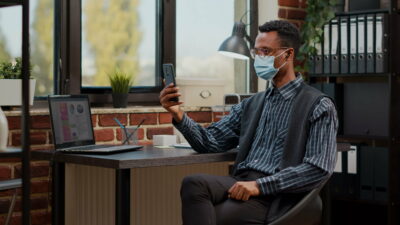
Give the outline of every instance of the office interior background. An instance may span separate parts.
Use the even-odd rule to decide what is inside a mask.
[[[120,144],[123,135],[114,117],[127,126],[136,126],[145,120],[137,132],[138,144],[144,145],[153,144],[153,135],[176,134],[170,114],[159,106],[158,96],[162,86],[162,63],[171,63],[175,65],[177,80],[191,88],[196,83],[215,87],[214,104],[202,105],[191,104],[189,99],[184,107],[188,115],[204,127],[219,120],[224,113],[224,95],[247,94],[265,90],[268,84],[256,77],[251,60],[236,59],[219,54],[218,50],[224,40],[230,36],[235,22],[241,21],[246,24],[246,31],[252,41],[256,38],[258,26],[267,21],[278,19],[287,20],[295,24],[301,30],[307,22],[307,13],[316,1],[308,0],[29,0],[29,18],[31,75],[36,81],[33,104],[30,108],[29,150],[49,150],[54,148],[49,113],[47,107],[47,96],[55,94],[88,94],[92,107],[92,119],[96,142],[102,144]],[[338,152],[338,163],[332,176],[324,191],[324,224],[400,224],[400,178],[400,69],[398,50],[400,46],[400,19],[399,14],[400,0],[341,0],[325,1],[333,16],[320,26],[321,36],[320,42],[313,45],[316,51],[296,63],[308,83],[326,93],[336,101],[340,122],[338,142],[351,143],[351,151]],[[31,224],[52,224],[52,170],[49,161],[32,160],[30,166],[30,206]],[[15,62],[18,57],[22,57],[23,7],[18,0],[0,1],[0,62]],[[129,73],[134,79],[128,98],[128,107],[123,109],[112,108],[112,97],[108,74],[116,69]],[[161,204],[156,207],[147,202],[146,197],[152,201],[146,185],[151,186],[152,180],[142,175],[143,183],[132,196],[141,200],[136,206],[148,210],[153,210],[153,214],[139,213],[133,216],[139,219],[135,224],[163,224],[155,217],[169,206]],[[21,121],[23,111],[18,107],[7,107],[2,108],[7,118],[9,131],[6,145],[18,148],[24,143],[24,125]],[[0,181],[21,178],[22,172],[21,158],[0,158]],[[0,224],[4,223],[14,194],[13,190],[0,192]],[[21,224],[22,210],[21,192],[19,192],[10,224]],[[172,201],[173,207],[169,213],[176,215],[174,221],[179,224],[179,201]],[[156,177],[173,176],[176,171],[155,170]],[[0,91],[0,98],[8,98],[10,94]],[[97,224],[94,219],[86,224]],[[165,194],[175,191],[169,188]]]

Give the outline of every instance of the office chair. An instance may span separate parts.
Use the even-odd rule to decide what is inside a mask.
[[[309,193],[302,198],[297,204],[281,216],[269,223],[267,221],[265,225],[294,225],[292,224],[301,225],[317,225],[321,224],[322,212],[323,207],[321,198],[320,198],[319,194],[324,184],[319,187],[314,189]]]
[[[0,191],[14,189],[14,193],[11,201],[9,209],[4,225],[8,225],[10,223],[13,211],[15,206],[17,194],[17,188],[21,187],[22,185],[22,180],[20,179],[14,179],[12,180],[0,181]]]

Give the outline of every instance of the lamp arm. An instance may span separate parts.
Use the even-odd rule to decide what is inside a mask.
[[[254,42],[250,37],[249,35],[245,34],[245,38],[250,44],[250,48],[253,48],[254,46]]]

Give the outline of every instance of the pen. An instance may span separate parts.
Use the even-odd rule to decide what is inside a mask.
[[[126,139],[125,138],[124,144],[129,138],[128,137],[128,133],[126,127],[115,117],[113,118],[117,123],[124,131]]]

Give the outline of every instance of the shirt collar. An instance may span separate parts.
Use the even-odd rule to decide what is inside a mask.
[[[276,88],[275,84],[272,82],[272,88],[271,92],[275,89],[277,93],[281,94],[282,96],[285,100],[289,99],[295,95],[297,91],[298,87],[299,88],[303,81],[301,74],[297,74],[296,77],[296,79],[289,82],[283,86],[279,88]]]

